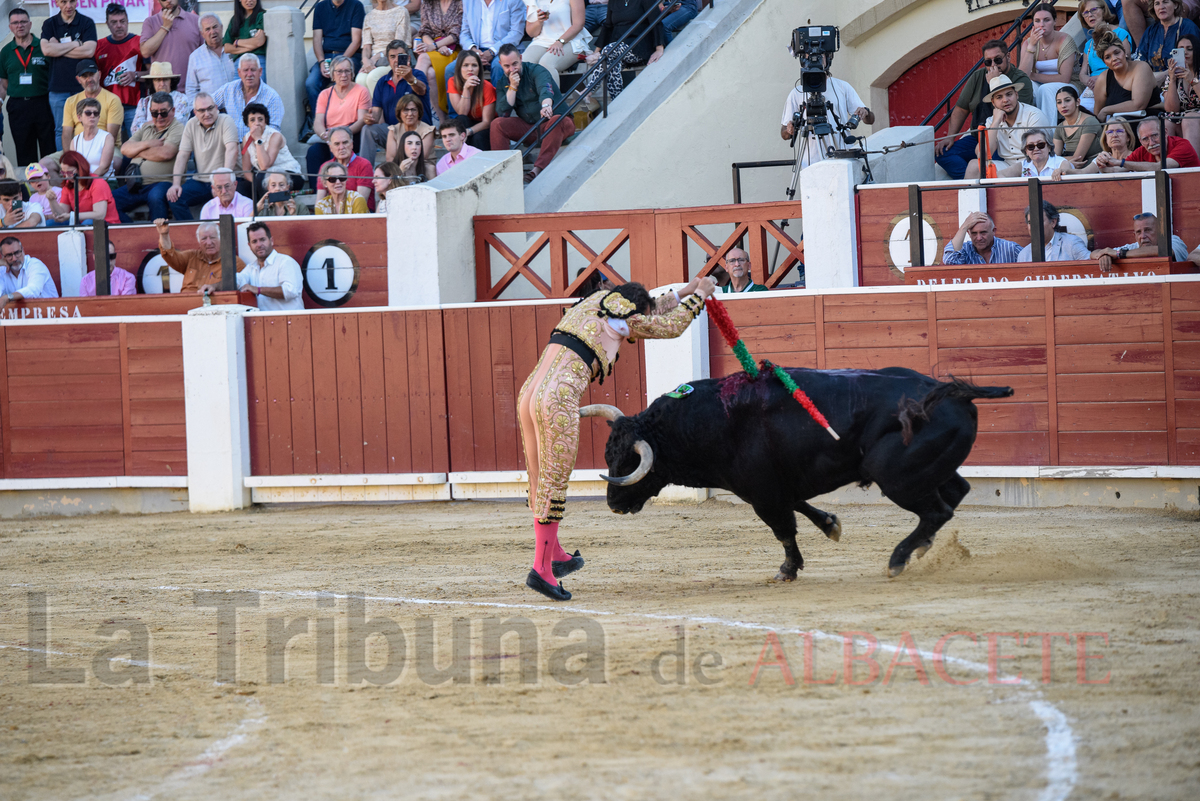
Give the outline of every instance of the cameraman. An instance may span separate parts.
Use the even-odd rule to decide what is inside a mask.
[[[844,146],[851,144],[844,139],[844,134],[837,133],[838,122],[847,126],[852,115],[857,115],[862,123],[873,125],[876,116],[864,103],[850,84],[831,75],[827,70],[827,87],[824,94],[826,101],[832,104],[832,109],[827,111],[828,119],[836,134],[840,138],[831,140]],[[795,113],[805,111],[806,95],[799,82],[787,97],[781,125],[781,138],[786,141],[791,139],[796,134]],[[807,151],[801,161],[802,168],[825,159],[825,150],[815,134],[809,139]]]

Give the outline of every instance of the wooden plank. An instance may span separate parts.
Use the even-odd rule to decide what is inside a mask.
[[[1108,343],[1104,344],[1058,346],[1054,350],[1058,373],[1159,372],[1164,370],[1164,349],[1161,343]]]
[[[119,344],[119,325],[115,324],[78,325],[12,326],[8,340],[9,351],[30,350],[34,351],[67,350],[116,349]]]
[[[1166,402],[1142,402],[1093,403],[1058,403],[1059,431],[1121,431],[1128,432],[1165,430],[1166,426]]]
[[[44,478],[118,476],[124,474],[124,455],[122,450],[92,453],[82,452],[53,452],[12,454],[6,465],[6,478]]]
[[[1163,341],[1163,314],[1138,314],[1059,316],[1055,320],[1055,331],[1056,343],[1060,345],[1077,344],[1098,344],[1112,342],[1146,343]]]
[[[1185,312],[1200,311],[1200,284],[1190,282],[1172,284],[1172,312]]]
[[[495,449],[497,469],[516,469],[520,463],[520,438],[516,396],[518,389],[513,350],[513,337],[510,311],[512,307],[494,307],[489,310],[488,320],[492,352],[491,372],[494,395],[493,417],[495,430]]]
[[[928,347],[870,347],[868,348],[829,348],[826,352],[826,365],[823,369],[877,369],[894,366],[905,367],[923,372],[928,371]]]
[[[782,302],[777,298],[772,298],[769,293],[760,293],[766,297],[753,297],[754,292],[726,305],[732,319],[739,330],[753,326],[766,325],[782,325],[815,324],[816,304],[819,298],[814,296],[806,296],[791,298],[786,302]]]
[[[362,405],[362,388],[359,364],[360,359],[358,326],[358,315],[339,314],[334,319],[333,326],[338,405],[339,455],[339,473],[357,474],[364,472]]]
[[[360,378],[362,390],[363,453],[364,471],[368,473],[388,473],[387,427],[384,376],[384,355],[382,337],[382,318],[379,312],[365,312],[358,315],[359,325]]]
[[[407,318],[410,313],[389,310],[381,316],[381,338],[383,349],[383,371],[387,449],[387,472],[396,473],[413,472],[413,452],[410,433],[412,431],[408,352],[407,345]]]
[[[1195,465],[1200,464],[1200,428],[1192,429],[1178,428],[1176,436],[1178,465]]]
[[[152,374],[130,375],[128,379],[128,390],[130,398],[151,399],[184,399],[185,391],[183,373],[173,374]],[[87,377],[100,379],[98,377]]]
[[[183,373],[183,354],[181,345],[160,347],[131,349],[128,351],[129,369],[130,374],[161,373]]]
[[[827,296],[822,295],[816,298],[816,304],[814,308],[814,322],[816,338],[815,347],[816,369],[826,369],[827,361],[825,303]],[[803,366],[797,363],[789,366]]]
[[[1200,370],[1200,342],[1186,341],[1175,341],[1173,348],[1173,364],[1176,371],[1182,370],[1187,371]]]
[[[1003,404],[1014,403],[1048,403],[1047,375],[1043,374],[1030,374],[988,375],[982,378],[978,383],[983,386],[999,387],[1008,386],[1014,390],[1014,395],[1009,398],[989,401],[989,403]]]
[[[1054,287],[1056,314],[1060,316],[1126,314],[1148,314],[1161,313],[1161,290],[1155,284],[1144,284],[1132,286],[1109,285],[1078,287]]]
[[[1052,290],[1043,290],[1046,340],[1046,364],[1048,400],[1048,434],[1047,441],[1050,464],[1055,465],[1059,464],[1059,431],[1057,383],[1060,367],[1057,357],[1054,320],[1058,311],[1056,295]]]
[[[132,446],[127,455],[127,463],[131,461],[133,452],[158,451],[186,451],[186,424],[173,424],[171,425],[152,425],[134,426],[130,428]]]
[[[1200,371],[1183,371],[1176,369],[1173,374],[1174,376],[1174,394],[1176,398],[1200,398]]]
[[[1177,429],[1187,429],[1191,428],[1200,429],[1200,399],[1181,399],[1176,401],[1175,406],[1175,424]]]
[[[800,368],[817,369],[816,356],[815,350],[805,353],[791,353],[779,354],[767,352],[760,354],[754,354],[758,357],[767,359],[781,366],[792,368]],[[741,365],[732,354],[727,354],[710,358],[710,375],[714,378],[719,378],[742,371]]]
[[[245,322],[246,368],[247,380],[247,406],[251,469],[251,475],[269,475],[270,458],[268,412],[270,403],[267,390],[266,361],[264,338],[264,328],[265,318],[246,317]],[[142,398],[141,393],[137,393],[131,381],[131,402],[133,397]],[[153,380],[153,376],[146,376],[147,380]]]
[[[268,434],[268,456],[267,463],[269,475],[289,475],[294,472],[292,443],[291,398],[288,351],[288,317],[269,317],[263,319],[263,338],[265,361]]]
[[[10,399],[14,401],[71,400],[83,398],[112,400],[121,399],[125,373],[101,375],[66,375],[20,376],[9,379]]]
[[[1060,465],[1091,465],[1096,466],[1117,465],[1162,465],[1167,463],[1166,431],[1148,431],[1126,432],[1107,431],[1103,432],[1064,432],[1059,435]]]
[[[165,451],[138,451],[134,450],[132,465],[127,469],[127,475],[134,476],[142,475],[155,476],[187,476],[187,465],[186,450]]]
[[[1172,301],[1170,316],[1172,320],[1172,325],[1170,337],[1177,341],[1189,341],[1200,340],[1200,312],[1192,311],[1184,311],[1180,312],[1174,311],[1174,301]],[[1175,292],[1174,285],[1163,284],[1165,288],[1172,287],[1170,291]]]
[[[311,332],[311,317],[306,315],[288,316],[286,352],[290,398],[292,468],[295,474],[312,474],[318,472],[315,397]]]
[[[134,349],[160,347],[182,347],[182,335],[181,322],[139,322],[128,324],[127,341],[129,347]]]
[[[1036,317],[969,318],[943,320],[937,324],[937,342],[940,347],[985,347],[1043,345],[1045,341],[1045,318],[1044,313]]]
[[[72,423],[84,423],[95,425],[121,425],[123,420],[122,400],[80,400],[66,401],[9,402],[6,420],[12,429],[45,426],[68,425]]]
[[[130,422],[131,426],[181,424],[186,422],[185,417],[185,405],[183,400],[144,400],[130,399]]]
[[[824,317],[826,323],[918,320],[923,321],[927,319],[927,305],[922,292],[909,293],[829,295],[822,296]]]
[[[970,465],[1050,465],[1048,436],[1046,432],[1036,431],[1034,432],[1008,432],[980,433],[965,464]]]
[[[994,291],[946,292],[929,293],[936,298],[938,320],[944,321],[954,319],[1028,317],[1041,316],[1044,311],[1044,290],[1015,288]]]
[[[1161,376],[1156,374],[1136,373],[1090,373],[1086,374],[1060,374],[1057,378],[1057,395],[1060,403],[1069,402],[1086,403],[1128,401],[1163,401],[1166,397]]]
[[[421,328],[424,338],[424,350],[427,355],[424,375],[428,376],[428,389],[422,391],[428,394],[429,420],[428,429],[431,435],[433,472],[446,472],[450,471],[448,420],[446,397],[446,353],[441,310],[425,310]]]
[[[443,329],[447,357],[446,368],[446,384],[451,471],[477,471],[474,444],[474,429],[472,403],[472,385],[474,377],[471,368],[470,356],[472,345],[468,332],[469,318],[467,309],[448,309],[443,312]]]
[[[332,314],[310,316],[310,326],[314,399],[314,421],[318,474],[336,474],[341,472],[339,417],[338,366],[334,335],[336,316]]]
[[[747,347],[756,358],[760,351],[769,351],[780,353],[814,351],[816,347],[816,328],[814,324],[800,324],[785,326],[755,326],[738,330]],[[730,352],[727,345],[720,339],[721,349],[725,352]]]
[[[935,376],[938,375],[937,369],[939,340],[939,326],[937,318],[937,311],[935,293],[927,293],[926,304],[926,322],[928,334],[927,345],[929,350],[928,359],[929,367],[928,374]]]
[[[1171,285],[1165,283],[1161,286],[1162,318],[1162,334],[1164,345],[1164,375],[1161,382],[1165,393],[1166,419],[1168,458],[1170,464],[1177,464],[1176,411],[1174,392],[1174,339],[1172,335],[1175,324],[1171,304]]]
[[[123,437],[123,454],[126,467],[132,462],[133,442],[132,434],[129,386],[129,375],[128,324],[122,322],[119,326],[119,334],[121,365],[120,378],[123,421],[122,427]]]
[[[939,348],[938,363],[940,370],[966,378],[985,375],[998,374],[1046,374],[1046,348],[1042,346],[1017,346],[1013,347]]]
[[[439,349],[442,333],[442,324],[439,311],[407,314],[405,331],[407,346],[409,408],[412,471],[431,470],[427,465],[436,464],[438,458],[445,458],[448,465],[448,420],[446,410],[445,388],[449,373],[448,365],[444,363]]]
[[[22,453],[71,453],[124,452],[124,427],[120,425],[107,425],[85,424],[21,428],[13,428],[11,434],[11,452],[15,454]]]
[[[9,374],[13,376],[35,376],[65,374],[119,374],[121,361],[118,344],[110,348],[94,348],[83,350],[48,349],[40,351],[22,350],[10,350],[7,358]]]
[[[491,340],[489,309],[484,308],[468,310],[469,362],[471,374],[472,424],[476,470],[496,470],[495,395],[491,366],[493,355],[493,346]]]
[[[1041,403],[1016,404],[1012,403],[988,403],[976,402],[979,417],[978,432],[1017,431],[1048,431],[1048,404]]]

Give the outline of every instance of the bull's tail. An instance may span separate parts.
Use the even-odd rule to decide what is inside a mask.
[[[951,376],[951,381],[940,383],[921,400],[902,397],[899,404],[898,418],[901,425],[904,445],[910,444],[915,433],[929,417],[934,408],[945,399],[957,399],[971,401],[978,399],[996,399],[1013,396],[1014,390],[1010,387],[980,387],[968,381]]]

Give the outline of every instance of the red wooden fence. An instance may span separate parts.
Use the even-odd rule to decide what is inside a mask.
[[[596,272],[611,278],[637,282],[649,287],[688,281],[691,275],[706,275],[717,265],[723,266],[726,252],[743,241],[751,259],[753,280],[775,288],[803,256],[803,246],[777,224],[780,220],[800,218],[800,202],[784,202],[675,209],[517,215],[475,216],[477,300],[497,300],[518,278],[524,278],[544,297],[565,298]],[[596,249],[586,244],[580,232],[615,230],[606,243]],[[519,252],[498,237],[502,233],[535,234]],[[629,265],[629,278],[622,277],[610,261],[625,249]],[[548,251],[550,266],[548,283],[533,267],[533,261]],[[719,243],[711,240],[700,226],[733,227]],[[704,264],[689,264],[689,241],[699,247],[705,258]],[[767,273],[769,257],[778,242],[782,260],[772,275]],[[492,266],[493,251],[507,266],[503,275],[493,281]],[[576,277],[570,267],[571,250],[583,257],[583,273]]]
[[[178,322],[122,323],[0,327],[0,419],[2,423],[3,460],[0,473],[5,478],[38,478],[76,476],[186,475],[181,328]]]
[[[1200,283],[1166,282],[1121,286],[1044,287],[1022,286],[963,291],[831,295],[790,298],[739,296],[729,303],[730,312],[752,354],[781,364],[822,369],[902,366],[941,377],[952,374],[988,385],[1011,385],[1017,390],[1013,399],[980,404],[980,435],[968,463],[995,465],[1200,465]],[[711,372],[715,377],[741,369],[714,327],[710,332]]]

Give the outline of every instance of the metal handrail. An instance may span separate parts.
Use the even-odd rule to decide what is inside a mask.
[[[522,156],[526,156],[536,147],[540,146],[546,135],[573,114],[573,110],[584,100],[582,90],[579,97],[559,114],[559,120],[538,135],[537,139],[524,150]],[[672,10],[674,3],[673,2],[661,9],[659,15],[629,46],[631,52]],[[609,61],[611,54],[603,54],[594,66],[588,69],[580,79],[576,86],[586,86],[588,77],[598,70],[606,72],[611,68]],[[609,46],[622,43],[660,6],[656,1],[618,41]],[[531,133],[538,130],[542,127],[539,122],[529,129],[521,138],[511,145],[510,150],[518,149]],[[607,107],[608,103],[607,84],[605,84],[602,103],[602,115],[607,118]],[[615,66],[620,67],[619,63]]]
[[[943,115],[933,126],[935,132],[948,121],[952,113],[952,102],[971,75],[982,66],[983,57],[980,57],[943,99],[931,110],[921,122],[922,126],[929,125],[932,118],[944,109]],[[1032,22],[1029,29],[1019,30],[1022,24],[1030,15],[1037,4],[1030,4],[997,39],[1003,41],[1017,28],[1018,35],[1012,45],[1007,46],[1008,53],[1018,47],[1025,36],[1032,28]]]

